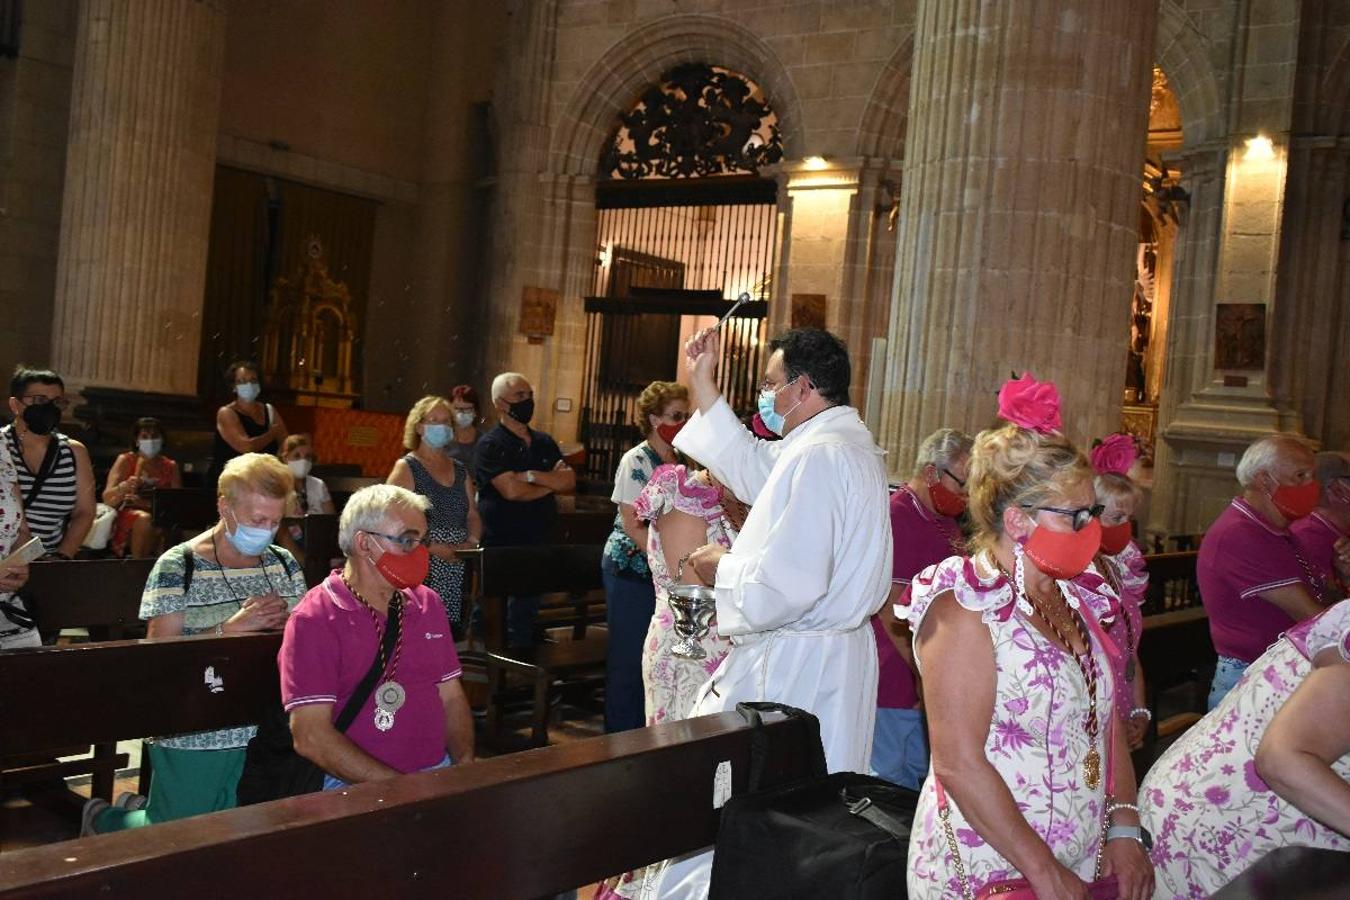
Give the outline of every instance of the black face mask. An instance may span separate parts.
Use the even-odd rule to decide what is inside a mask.
[[[508,404],[508,414],[514,419],[522,424],[529,424],[533,417],[535,406],[534,398],[525,398],[527,399]]]
[[[46,403],[26,406],[22,412],[22,417],[29,430],[35,434],[44,436],[51,433],[59,423],[62,417],[62,410],[54,404]]]

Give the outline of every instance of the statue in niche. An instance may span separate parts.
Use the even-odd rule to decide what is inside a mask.
[[[1126,379],[1126,402],[1142,402],[1147,398],[1145,364],[1150,339],[1156,286],[1157,246],[1151,240],[1138,244],[1136,276],[1131,304],[1131,327]]]
[[[305,244],[305,258],[293,278],[278,277],[271,291],[263,325],[261,362],[264,378],[275,395],[301,405],[349,408],[354,400],[353,350],[356,338],[348,287],[330,277],[322,245],[317,236],[311,236]]]

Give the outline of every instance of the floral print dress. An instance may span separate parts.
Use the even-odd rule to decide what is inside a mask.
[[[1074,658],[1028,623],[1035,612],[982,554],[974,560],[954,556],[924,570],[913,582],[907,605],[896,605],[897,616],[907,620],[916,636],[933,601],[948,590],[962,607],[980,613],[993,645],[996,677],[994,712],[985,745],[987,759],[1003,778],[1025,818],[1061,863],[1085,880],[1093,880],[1104,810],[1105,778],[1094,790],[1084,782],[1083,761],[1091,748],[1085,723],[1089,706],[1086,683]],[[948,898],[961,896],[958,876],[939,816],[932,768],[921,789],[909,851],[908,889],[910,898]],[[987,883],[1023,877],[966,820],[955,798],[949,795],[950,816],[972,892],[978,893]],[[1105,765],[1114,684],[1109,655],[1093,633],[1092,658],[1096,670],[1099,734],[1096,747]],[[1088,572],[1073,581],[1058,582],[1071,606],[1101,619],[1111,602],[1100,578]],[[916,646],[915,661],[923,669]]]
[[[1327,611],[1290,629],[1250,666],[1221,703],[1173,744],[1151,768],[1139,792],[1141,818],[1154,837],[1153,853],[1158,898],[1201,898],[1209,896],[1272,850],[1288,845],[1350,851],[1350,839],[1309,817],[1274,792],[1260,777],[1254,762],[1256,751],[1272,719],[1312,669],[1310,660],[1327,647],[1335,647],[1350,662],[1350,601],[1343,601]],[[1333,772],[1350,781],[1350,753],[1332,764]]]
[[[701,643],[708,656],[701,660],[689,660],[673,656],[671,651],[676,639],[667,591],[677,579],[668,569],[658,529],[651,526],[648,539],[648,560],[657,592],[657,604],[644,644],[642,663],[645,698],[646,725],[681,719],[686,716],[699,689],[721,662],[730,648],[730,641],[718,635],[715,622]],[[704,519],[707,524],[707,542],[730,549],[736,533],[723,512],[721,491],[697,475],[691,475],[683,465],[663,465],[656,469],[633,505],[638,520],[654,524],[665,513],[675,510]]]
[[[1134,660],[1143,631],[1142,607],[1149,581],[1145,558],[1132,541],[1116,556],[1099,555],[1093,562],[1091,571],[1105,579],[1103,591],[1108,595],[1109,607],[1101,617],[1101,624],[1115,646],[1109,647],[1114,680],[1122,688],[1115,692],[1116,710],[1122,726],[1128,725],[1134,705],[1133,681],[1141,674],[1135,671]]]

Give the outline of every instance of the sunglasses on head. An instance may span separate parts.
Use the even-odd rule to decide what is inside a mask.
[[[1092,519],[1100,517],[1105,507],[1101,504],[1096,504],[1089,507],[1085,507],[1070,509],[1046,506],[1038,506],[1024,505],[1024,509],[1053,512],[1070,518],[1073,524],[1073,530],[1078,531],[1087,526]]]

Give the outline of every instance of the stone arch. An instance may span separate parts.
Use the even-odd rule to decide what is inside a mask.
[[[1188,148],[1200,146],[1225,134],[1222,106],[1216,77],[1210,61],[1210,44],[1176,0],[1163,0],[1160,5],[1155,60],[1165,73],[1178,101],[1182,116],[1183,144]]]
[[[863,113],[859,129],[856,152],[858,156],[902,160],[904,155],[911,76],[913,65],[914,35],[911,31],[898,46],[877,77]]]
[[[645,87],[658,82],[664,73],[679,63],[700,62],[722,66],[745,75],[761,86],[777,116],[787,158],[799,155],[803,141],[801,108],[791,78],[775,53],[765,42],[730,19],[704,15],[676,14],[643,24],[605,51],[583,76],[556,123],[549,170],[557,174],[594,176],[601,147],[621,114],[627,112]]]

